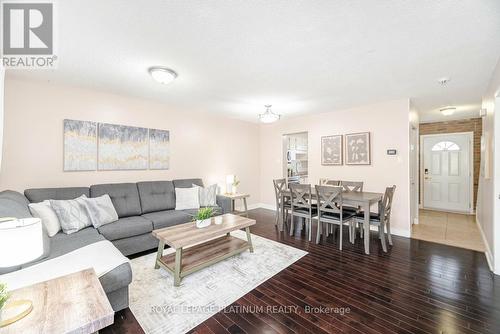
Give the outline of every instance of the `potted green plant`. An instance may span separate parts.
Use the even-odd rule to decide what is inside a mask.
[[[240,183],[240,180],[238,180],[236,175],[235,174],[234,180],[232,184],[232,193],[235,194],[237,193],[237,188]]]
[[[9,298],[9,293],[7,292],[7,288],[6,284],[0,283],[0,321],[1,323],[2,315],[2,310],[4,306]]]
[[[193,217],[196,222],[196,227],[201,228],[209,226],[211,223],[211,218],[215,213],[214,209],[209,207],[205,207],[207,208],[202,208],[198,210],[197,214]]]

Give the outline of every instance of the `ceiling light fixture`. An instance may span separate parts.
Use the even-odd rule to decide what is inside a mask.
[[[446,108],[441,108],[440,111],[444,116],[448,116],[453,115],[457,108],[455,107],[444,107]]]
[[[153,79],[158,82],[162,84],[168,84],[175,80],[178,76],[176,72],[170,69],[163,67],[151,67],[150,69],[149,67],[149,72]]]
[[[448,84],[451,79],[448,77],[441,77],[443,78],[439,78],[437,81],[440,85],[444,86]]]
[[[262,123],[272,123],[280,119],[281,115],[273,113],[271,110],[272,105],[265,105],[266,110],[263,114],[259,114],[259,118]]]

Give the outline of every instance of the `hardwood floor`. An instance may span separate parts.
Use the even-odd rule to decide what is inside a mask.
[[[363,252],[361,240],[357,238],[355,246],[348,242],[348,236],[344,234],[344,250],[339,252],[337,241],[331,238],[318,244],[306,242],[304,233],[291,237],[286,233],[278,233],[275,227],[273,211],[259,209],[250,211],[250,216],[258,221],[252,228],[252,233],[308,251],[309,254],[265,282],[223,310],[193,329],[191,333],[399,333],[500,333],[500,278],[489,271],[485,255],[479,252],[418,240],[393,236],[394,245],[387,253],[383,253],[375,233],[372,234],[371,254],[367,256]],[[117,313],[114,324],[100,333],[139,333],[143,332],[129,309]]]

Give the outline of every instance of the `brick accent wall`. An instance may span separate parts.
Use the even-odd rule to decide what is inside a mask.
[[[473,201],[474,209],[476,206],[480,166],[480,144],[482,132],[482,118],[472,118],[474,119],[458,120],[454,120],[445,122],[425,123],[421,123],[419,126],[419,135],[452,133],[459,132],[473,132],[473,163],[474,171],[473,180],[474,184],[473,193]]]

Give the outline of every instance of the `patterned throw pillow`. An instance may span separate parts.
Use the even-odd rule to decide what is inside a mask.
[[[42,223],[46,230],[49,237],[53,237],[55,235],[61,230],[61,226],[58,217],[53,209],[50,204],[50,200],[44,200],[43,202],[37,203],[30,203],[29,206],[30,211],[34,217],[42,219]]]
[[[201,187],[194,184],[193,183],[193,187],[197,187],[199,190],[199,201],[200,207],[216,206],[217,184],[212,185],[207,187]]]
[[[58,216],[61,227],[64,233],[69,234],[74,233],[84,228],[93,225],[88,214],[87,209],[85,202],[86,195],[84,195],[72,200],[50,200],[51,207],[53,208],[57,216]]]
[[[101,226],[118,220],[118,215],[116,211],[109,195],[106,194],[99,197],[91,198],[84,198],[83,200],[85,204],[88,211],[89,216],[93,226],[97,228]]]

